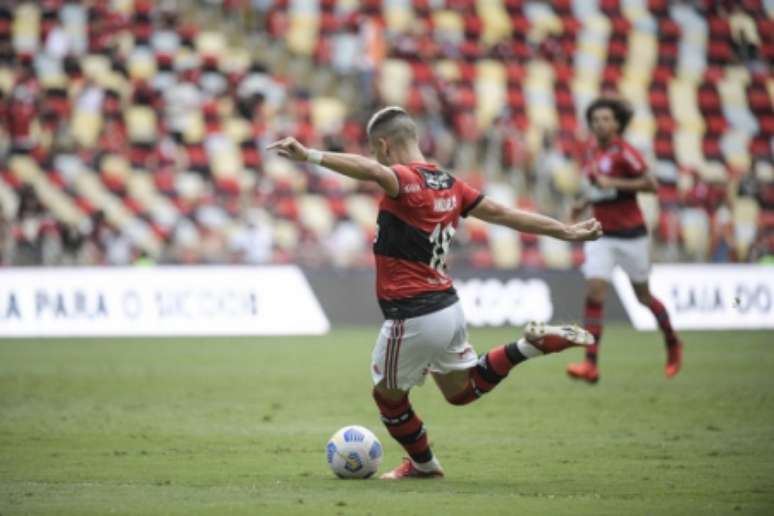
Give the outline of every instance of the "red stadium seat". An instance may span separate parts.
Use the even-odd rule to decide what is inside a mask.
[[[728,128],[728,124],[725,118],[722,114],[713,114],[705,117],[705,124],[707,133],[717,135],[721,134]]]
[[[726,40],[711,40],[708,45],[709,60],[713,63],[726,64],[732,61],[734,54],[730,42]]]
[[[702,146],[702,151],[705,159],[709,161],[720,161],[723,159],[723,155],[718,138],[713,136],[708,136],[703,139]]]

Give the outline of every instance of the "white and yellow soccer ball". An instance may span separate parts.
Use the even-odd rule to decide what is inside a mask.
[[[382,446],[379,440],[371,431],[364,427],[355,425],[350,425],[339,429],[328,442],[326,448],[326,459],[332,471],[340,478],[353,478],[364,479],[369,478],[376,473],[382,460],[383,452]]]

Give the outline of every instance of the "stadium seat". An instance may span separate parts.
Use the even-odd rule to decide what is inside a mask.
[[[328,234],[332,231],[334,224],[334,218],[324,197],[317,195],[303,195],[299,200],[299,219],[302,225],[316,234],[318,238]]]
[[[705,210],[701,208],[684,208],[681,213],[681,226],[682,240],[684,244],[684,249],[689,258],[695,261],[703,261],[707,259],[709,248],[709,236],[710,224],[708,216]]]
[[[514,232],[501,227],[492,227],[490,233],[490,245],[494,266],[500,268],[514,268],[520,265],[521,258],[521,248],[519,240]]]
[[[392,105],[406,105],[407,95],[412,79],[411,69],[406,61],[394,59],[388,59],[383,63],[380,82],[380,91],[385,103]]]
[[[747,197],[741,197],[736,200],[733,208],[734,232],[737,256],[742,260],[745,260],[749,252],[750,247],[755,240],[758,229],[758,220],[760,209],[759,205],[754,199]]]
[[[572,267],[572,248],[569,242],[559,240],[547,237],[540,237],[538,245],[544,261],[545,265],[553,269],[568,269]]]
[[[140,144],[146,144],[153,143],[157,138],[157,123],[156,114],[151,108],[142,106],[133,106],[127,110],[126,117],[126,122],[129,140],[133,143]]]
[[[478,62],[478,68],[477,79],[475,84],[476,98],[476,117],[479,127],[485,128],[490,126],[495,118],[500,115],[505,105],[506,87],[505,69],[499,62],[492,60],[487,60]]]

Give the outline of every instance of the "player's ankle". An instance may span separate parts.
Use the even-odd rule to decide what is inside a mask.
[[[516,345],[519,351],[524,357],[528,359],[540,356],[544,354],[544,352],[524,338],[521,338],[517,341]]]
[[[411,459],[414,466],[419,471],[427,473],[442,470],[440,463],[437,458],[438,457],[433,456],[432,460],[425,462],[418,462],[412,459]]]

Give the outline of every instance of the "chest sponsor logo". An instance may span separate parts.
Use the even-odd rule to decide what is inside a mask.
[[[610,174],[612,167],[612,161],[611,157],[606,155],[600,158],[598,162],[598,167],[600,172],[604,174]]]
[[[443,171],[436,172],[419,169],[425,181],[427,187],[433,190],[443,190],[451,188],[455,180],[447,173]]]
[[[449,212],[455,209],[457,205],[456,197],[451,197],[447,198],[438,198],[434,200],[434,206],[433,208],[434,212]]]
[[[421,186],[419,184],[415,183],[410,183],[403,186],[402,191],[407,194],[420,192],[419,191],[421,190]]]

